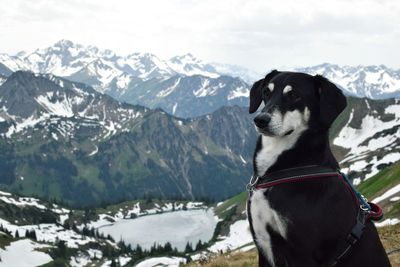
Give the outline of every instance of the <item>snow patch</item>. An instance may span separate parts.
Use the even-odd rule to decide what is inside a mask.
[[[230,92],[227,99],[230,100],[241,97],[245,97],[245,98],[249,97],[250,92],[248,88],[243,86],[241,86],[234,89],[234,90]]]
[[[169,267],[180,267],[178,266],[182,263],[186,263],[186,259],[185,258],[173,257],[157,257],[155,258],[151,258],[143,261],[137,264],[136,267],[154,267],[158,266]]]
[[[171,94],[176,89],[179,84],[181,80],[181,77],[179,77],[174,84],[170,87],[168,87],[168,88],[161,91],[155,96],[159,97],[165,97]]]
[[[400,184],[397,185],[387,191],[382,195],[372,200],[373,203],[378,203],[400,192]]]
[[[247,220],[239,220],[230,226],[230,230],[228,236],[220,238],[223,240],[218,241],[208,249],[211,251],[217,253],[221,251],[233,250],[253,242],[253,238],[252,237],[249,228],[249,224]]]
[[[23,239],[10,243],[9,247],[7,245],[4,250],[0,248],[1,261],[0,262],[0,267],[12,267],[10,266],[26,267],[37,266],[45,264],[53,260],[49,255],[43,252],[37,251],[39,249],[49,247],[48,245],[39,244],[28,239]]]
[[[391,218],[387,219],[381,222],[375,223],[375,226],[379,227],[383,227],[385,226],[398,224],[400,221],[399,219],[395,218]]]
[[[96,154],[97,154],[98,150],[98,146],[95,145],[95,149],[87,155],[90,156],[92,156]]]

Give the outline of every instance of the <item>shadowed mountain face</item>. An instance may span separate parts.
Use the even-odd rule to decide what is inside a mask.
[[[223,108],[212,114],[189,120],[180,119],[167,114],[161,110],[151,110],[138,106],[123,104],[84,85],[50,75],[36,75],[29,72],[15,72],[0,87],[0,143],[3,158],[0,168],[3,173],[0,182],[2,186],[23,194],[33,194],[45,197],[61,199],[78,205],[94,205],[102,201],[114,201],[130,198],[154,197],[195,199],[204,198],[220,200],[243,190],[251,171],[251,156],[257,134],[245,109],[238,107]]]
[[[251,174],[252,164],[251,159],[257,135],[247,109],[236,106],[222,108],[210,114],[192,119],[180,119],[160,110],[151,110],[143,107],[121,103],[82,84],[73,82],[51,75],[39,75],[28,72],[15,72],[0,87],[0,143],[1,149],[0,182],[2,186],[20,193],[62,199],[74,204],[93,205],[102,201],[114,201],[130,198],[154,197],[195,199],[204,198],[220,200],[244,190],[244,186]],[[358,181],[369,177],[384,167],[400,159],[399,143],[400,106],[397,100],[376,100],[349,98],[349,105],[331,128],[331,138],[334,150],[345,172]]]

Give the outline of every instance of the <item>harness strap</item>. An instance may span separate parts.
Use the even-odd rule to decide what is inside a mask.
[[[359,208],[357,214],[356,223],[348,235],[345,240],[344,239],[338,247],[337,255],[327,266],[334,266],[346,256],[351,249],[361,237],[367,220],[369,219],[374,220],[380,220],[383,216],[383,211],[379,206],[373,203],[367,202],[366,198],[355,189],[346,175],[330,168],[314,165],[307,166],[299,167],[268,173],[260,177],[254,176],[250,179],[250,181],[246,187],[250,194],[255,190],[264,189],[290,182],[299,182],[307,180],[336,177],[341,177],[345,185],[351,193],[356,204]]]
[[[361,209],[358,210],[358,211],[356,224],[354,226],[351,231],[346,238],[346,239],[341,242],[338,246],[337,253],[335,254],[339,255],[331,261],[328,265],[329,267],[333,267],[346,257],[352,248],[362,236],[366,221],[368,219],[367,212]]]

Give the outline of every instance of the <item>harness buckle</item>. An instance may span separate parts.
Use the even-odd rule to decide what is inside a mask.
[[[349,234],[347,237],[346,241],[351,245],[353,245],[358,241],[358,237],[357,239],[353,234]]]
[[[259,177],[255,175],[253,175],[250,179],[249,183],[246,186],[246,190],[250,192],[254,191],[256,183],[257,185],[259,178]]]

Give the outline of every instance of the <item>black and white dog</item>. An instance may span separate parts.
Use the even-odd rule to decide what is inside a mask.
[[[264,189],[252,189],[247,204],[248,217],[252,234],[259,253],[259,266],[285,266],[302,267],[325,266],[379,267],[390,266],[390,264],[375,227],[371,221],[367,220],[361,237],[339,262],[335,261],[342,246],[357,221],[359,207],[343,181],[336,177],[282,184]],[[320,166],[338,171],[339,166],[330,149],[328,134],[330,126],[346,105],[346,99],[340,90],[324,77],[292,72],[281,72],[274,70],[263,79],[256,82],[251,89],[249,113],[255,113],[263,101],[265,106],[253,120],[260,135],[253,158],[254,178],[288,169],[306,166]]]

